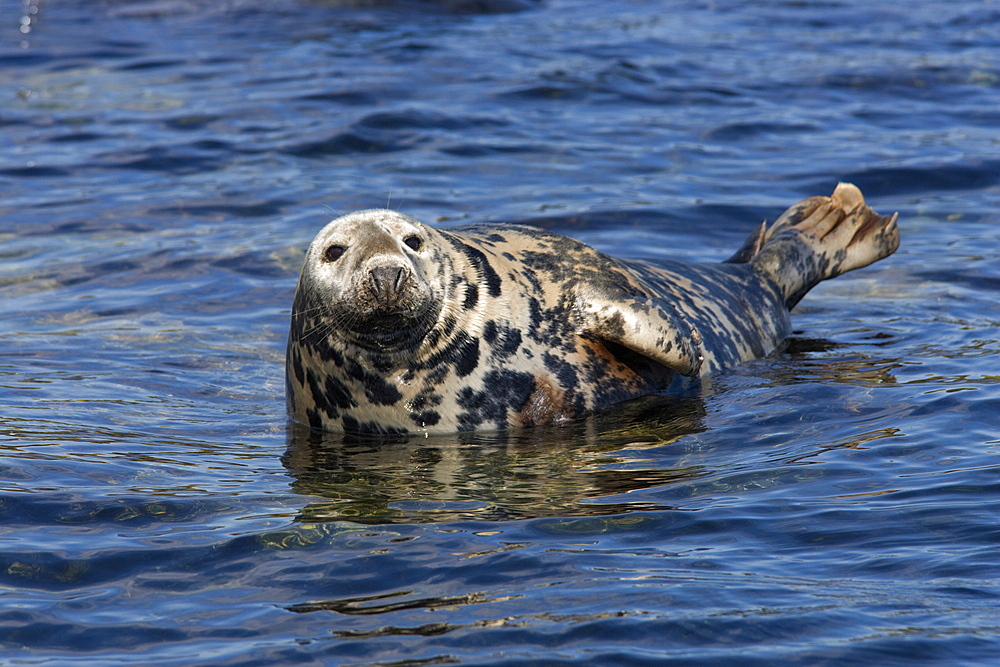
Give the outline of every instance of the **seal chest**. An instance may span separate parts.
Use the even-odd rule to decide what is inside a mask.
[[[770,229],[761,226],[729,261],[716,265],[614,259],[570,238],[531,227],[487,223],[439,231],[391,210],[367,210],[338,218],[321,230],[309,247],[294,299],[286,360],[287,401],[290,417],[318,429],[367,434],[395,434],[499,429],[563,421],[624,401],[659,391],[712,370],[769,353],[789,331],[789,310],[815,283],[890,255],[900,243],[895,218],[875,215],[854,185],[840,184],[831,197],[812,197],[788,209]]]

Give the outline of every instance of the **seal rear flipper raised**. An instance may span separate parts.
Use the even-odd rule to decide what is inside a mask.
[[[831,197],[811,197],[791,206],[767,232],[764,245],[751,261],[751,265],[776,283],[782,291],[789,310],[813,287],[821,281],[870,264],[894,253],[900,242],[897,215],[881,216],[867,205],[860,190],[850,183],[839,183]]]

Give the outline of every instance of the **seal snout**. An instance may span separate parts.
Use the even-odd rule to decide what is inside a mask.
[[[407,267],[396,265],[379,265],[370,269],[368,279],[372,294],[378,302],[384,305],[394,305],[404,297],[411,273]]]

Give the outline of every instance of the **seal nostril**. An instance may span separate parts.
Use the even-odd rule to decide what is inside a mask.
[[[390,267],[383,266],[374,268],[370,272],[372,284],[376,292],[384,296],[396,294],[400,292],[406,277],[406,270],[402,267]]]

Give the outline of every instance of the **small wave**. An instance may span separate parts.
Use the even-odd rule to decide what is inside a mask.
[[[901,167],[883,166],[845,174],[842,179],[857,184],[865,193],[902,193],[915,192],[926,193],[943,190],[984,190],[1000,183],[1000,160],[971,160],[966,162],[935,164],[919,167]]]

